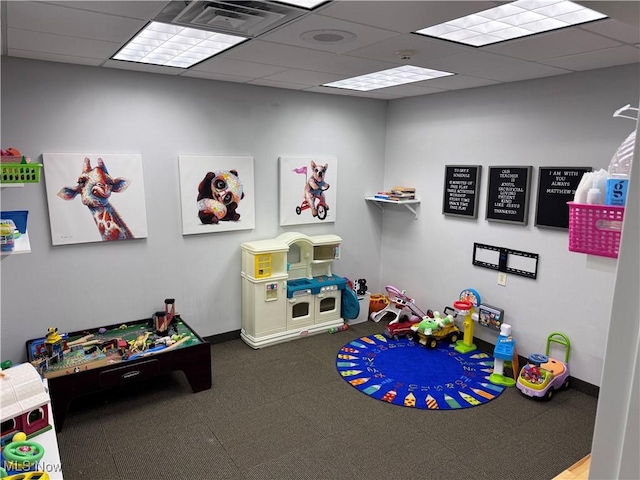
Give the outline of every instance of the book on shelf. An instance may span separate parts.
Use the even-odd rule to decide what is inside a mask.
[[[388,197],[392,194],[389,192],[377,192],[374,196],[374,198],[379,199],[383,199],[385,200],[390,198]]]
[[[391,195],[398,199],[416,199],[416,192],[415,188],[411,187],[394,186],[391,190]]]
[[[390,189],[394,192],[402,193],[415,194],[416,190],[414,187],[399,186],[395,186]]]
[[[415,200],[415,196],[408,197],[392,195],[388,197],[388,200],[400,202],[405,201],[411,200]]]
[[[397,202],[405,201],[410,200],[415,200],[415,195],[409,196],[402,196],[396,195],[390,192],[379,192],[374,195],[374,199],[385,200]]]
[[[415,199],[415,194],[413,193],[402,193],[394,192],[392,191],[390,195],[391,196],[398,198],[411,199]]]

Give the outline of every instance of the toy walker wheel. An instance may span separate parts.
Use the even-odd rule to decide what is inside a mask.
[[[301,207],[297,206],[296,208],[296,212],[299,216],[300,215],[302,211]]]
[[[549,358],[545,355],[541,354],[531,354],[529,357],[529,361],[539,367],[542,363],[544,363],[548,362]]]
[[[450,339],[450,343],[455,344],[458,340],[459,339],[458,334],[457,332],[453,332],[452,334],[451,332],[449,339]]]
[[[434,338],[427,340],[427,344],[426,346],[430,349],[434,349],[437,347],[438,343],[436,339]]]
[[[546,393],[544,397],[545,400],[550,401],[554,394],[554,388],[552,387],[550,387],[548,391]]]
[[[34,465],[44,456],[44,448],[38,443],[30,441],[11,442],[3,448],[2,454],[6,461],[15,463],[19,465],[25,464]]]

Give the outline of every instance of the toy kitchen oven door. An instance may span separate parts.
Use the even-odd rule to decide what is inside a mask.
[[[287,281],[287,329],[296,328],[329,322],[342,321],[341,314],[341,290],[345,288],[347,283],[344,278],[333,275],[322,275],[311,278],[301,278]]]

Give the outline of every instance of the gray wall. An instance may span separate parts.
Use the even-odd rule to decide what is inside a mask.
[[[149,238],[125,243],[51,247],[44,183],[2,190],[2,209],[28,209],[33,253],[2,259],[2,358],[21,359],[24,339],[42,335],[51,324],[69,331],[146,317],[162,306],[163,298],[175,296],[180,313],[204,336],[240,329],[239,245],[242,241],[271,238],[284,230],[278,226],[277,159],[280,155],[336,155],[340,165],[337,223],[288,229],[310,234],[337,233],[345,240],[336,272],[351,278],[366,277],[373,292],[388,284],[407,289],[421,308],[441,308],[451,303],[467,286],[479,290],[485,302],[504,308],[522,355],[543,351],[547,335],[556,329],[567,333],[573,344],[570,361],[573,376],[599,386],[612,301],[616,260],[567,252],[567,232],[533,227],[538,169],[534,168],[529,226],[498,224],[484,221],[487,171],[489,165],[554,165],[607,167],[614,150],[635,126],[630,120],[612,118],[613,110],[638,99],[638,65],[614,68],[387,102],[114,70],[5,58],[2,71],[2,146],[16,146],[36,158],[43,152],[139,153],[143,156]],[[256,230],[182,237],[177,162],[178,154],[254,155],[256,178]],[[444,164],[480,164],[484,167],[478,220],[460,219],[441,215]],[[497,285],[497,272],[470,265],[473,241],[541,254],[537,281],[509,275],[506,288]],[[418,220],[401,207],[391,206],[383,215],[362,197],[399,183],[415,185],[422,200]],[[476,326],[476,336],[494,341],[495,333]]]
[[[177,310],[203,336],[241,329],[240,242],[271,238],[283,232],[278,220],[278,157],[282,155],[335,155],[339,164],[337,219],[336,223],[285,228],[309,234],[338,233],[344,240],[341,256],[333,271],[349,278],[379,278],[380,216],[369,210],[363,198],[381,184],[384,156],[386,101],[351,98],[110,69],[103,69],[2,57],[2,147],[14,146],[41,162],[41,153],[140,153],[143,163],[149,238],[125,242],[83,244],[52,247],[44,182],[19,188],[2,188],[2,210],[29,209],[29,231],[32,253],[2,257],[1,301],[1,358],[24,362],[24,340],[45,335],[47,327],[55,325],[65,332],[146,318],[162,307],[164,298],[175,297]],[[250,155],[254,157],[256,204],[256,230],[182,236],[177,158],[179,154],[214,155]]]
[[[635,128],[635,121],[611,117],[614,111],[629,103],[635,105],[639,96],[639,65],[633,65],[406,99],[390,101],[387,128],[387,145],[385,167],[385,188],[398,184],[414,184],[421,198],[420,216],[417,221],[399,211],[384,215],[382,243],[382,283],[407,289],[422,308],[441,308],[452,303],[464,288],[475,288],[486,303],[504,308],[506,321],[512,325],[519,353],[524,356],[545,350],[547,335],[558,330],[566,333],[572,344],[570,362],[572,376],[600,386],[617,260],[568,252],[568,232],[534,227],[538,166],[587,166],[606,169],[616,148]],[[485,221],[488,166],[533,165],[534,169],[528,226],[489,222]],[[447,164],[483,165],[478,220],[441,215],[444,169]],[[506,287],[497,285],[497,271],[471,265],[474,242],[540,254],[537,280],[508,274]],[[475,335],[494,343],[497,335],[493,331],[476,326]]]

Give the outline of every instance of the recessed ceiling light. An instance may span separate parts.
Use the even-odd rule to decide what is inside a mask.
[[[420,30],[415,33],[478,47],[558,29],[606,18],[607,16],[596,11],[584,7],[568,0],[519,0],[512,3],[506,4]]]
[[[278,0],[282,3],[305,8],[312,9],[321,4],[326,2],[328,0],[288,0],[284,1],[282,0]]]
[[[453,75],[453,73],[429,69],[407,65],[391,69],[351,78],[325,84],[323,86],[340,88],[361,91],[368,91],[427,80],[435,78]]]
[[[187,68],[246,40],[246,38],[226,34],[211,32],[157,22],[151,22],[126,45],[112,57],[113,59],[134,62],[183,68]]]

